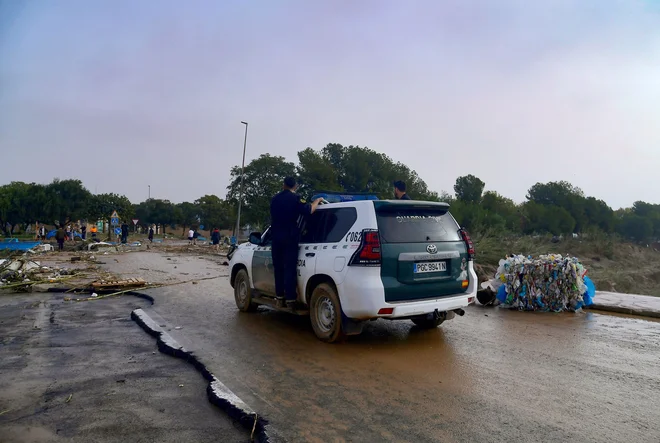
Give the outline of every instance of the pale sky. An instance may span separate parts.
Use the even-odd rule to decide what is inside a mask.
[[[486,186],[520,202],[534,182],[567,180],[616,208],[641,200],[660,202],[660,1],[556,0],[537,2],[526,0],[416,0],[104,1],[40,1],[0,0],[0,185],[12,181],[49,183],[53,178],[80,178],[91,192],[126,194],[134,203],[146,199],[150,183],[152,197],[189,202],[208,192],[225,197],[230,167],[241,162],[244,128],[240,121],[249,121],[247,161],[267,152],[296,162],[296,152],[307,147],[318,149],[331,142],[366,146],[384,153],[416,170],[433,191],[452,191],[456,176],[472,173],[486,182]]]

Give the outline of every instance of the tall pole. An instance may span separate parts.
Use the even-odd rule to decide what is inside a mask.
[[[148,199],[150,199],[150,187],[152,186],[148,185]]]
[[[243,194],[244,174],[244,165],[245,161],[246,147],[248,128],[248,123],[243,121],[240,122],[245,125],[244,147],[243,152],[242,164],[241,171],[241,180],[239,196],[238,209],[236,226],[234,234],[238,242],[238,238],[240,227],[240,223],[242,203]]]

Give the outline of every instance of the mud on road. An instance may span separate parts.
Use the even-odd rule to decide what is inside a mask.
[[[618,441],[655,442],[660,441],[660,322],[590,312],[557,314],[513,312],[491,308],[471,307],[463,318],[456,318],[431,331],[416,330],[410,322],[369,322],[363,334],[340,345],[327,345],[316,340],[308,320],[263,309],[254,314],[238,313],[226,275],[229,269],[205,257],[136,253],[121,259],[113,268],[119,273],[134,270],[139,277],[181,279],[222,276],[216,279],[147,291],[156,299],[152,309],[169,323],[171,334],[202,358],[216,376],[293,441],[375,441],[509,442],[514,441],[557,442],[609,442]]]

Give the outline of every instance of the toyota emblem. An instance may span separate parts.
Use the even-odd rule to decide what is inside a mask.
[[[437,246],[433,244],[429,244],[426,249],[428,253],[433,254],[437,253]]]

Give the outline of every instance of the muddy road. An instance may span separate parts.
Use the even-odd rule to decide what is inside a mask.
[[[520,313],[490,308],[471,307],[463,318],[458,317],[429,332],[415,329],[411,322],[369,322],[363,334],[339,345],[327,345],[316,340],[308,320],[264,309],[254,314],[238,313],[226,275],[229,269],[203,257],[164,256],[155,252],[123,255],[112,269],[155,280],[221,277],[214,279],[150,290],[156,301],[152,309],[169,323],[172,335],[205,360],[210,370],[241,398],[266,417],[291,441],[376,441],[508,442],[512,441],[567,442],[660,442],[660,323],[637,318],[607,315],[593,312],[573,314]]]

